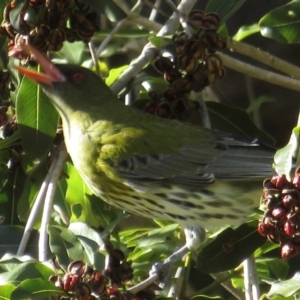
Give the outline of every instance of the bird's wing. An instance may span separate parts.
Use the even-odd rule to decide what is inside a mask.
[[[268,176],[272,171],[271,167],[273,152],[248,141],[240,141],[231,137],[227,134],[223,134],[202,128],[176,122],[165,122],[161,118],[159,122],[140,122],[132,127],[124,127],[114,135],[109,135],[109,141],[101,141],[109,147],[110,163],[118,173],[122,180],[130,185],[139,186],[146,182],[159,180],[164,182],[197,187],[208,185],[216,179],[240,179],[244,177]],[[102,157],[105,157],[106,147],[102,147]],[[116,155],[112,155],[112,150],[116,151]]]

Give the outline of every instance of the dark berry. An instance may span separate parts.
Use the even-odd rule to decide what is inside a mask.
[[[282,189],[288,184],[288,182],[285,175],[276,175],[271,178],[271,181],[277,188]]]
[[[295,245],[293,241],[287,241],[281,245],[281,257],[284,258],[289,258],[293,257],[299,253],[299,247]]]
[[[275,229],[275,228],[272,224],[266,223],[268,224],[263,223],[259,223],[258,228],[258,232],[263,236],[267,236],[273,233]]]
[[[290,221],[286,221],[284,225],[284,230],[285,234],[287,234],[289,236],[293,236],[296,232],[295,224],[294,226]]]
[[[271,211],[272,216],[276,219],[285,219],[286,217],[286,209],[285,211],[284,207],[280,206],[273,208],[272,213]]]
[[[299,200],[297,196],[292,194],[287,194],[282,197],[282,201],[283,205],[290,208],[296,206],[298,204],[298,200]]]
[[[293,184],[298,190],[300,187],[300,175],[298,172],[293,179],[292,184],[293,182]]]

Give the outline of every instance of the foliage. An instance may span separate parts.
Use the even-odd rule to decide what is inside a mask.
[[[208,0],[205,7],[197,7],[194,22],[189,24],[189,31],[199,38],[204,35],[197,24],[210,18],[205,32],[214,38],[218,28],[220,47],[207,47],[205,51],[216,51],[201,65],[197,50],[193,53],[194,61],[181,59],[186,55],[177,49],[177,62],[181,60],[181,67],[176,70],[182,80],[179,87],[168,81],[164,67],[175,72],[173,62],[164,60],[162,65],[148,65],[150,60],[144,58],[142,67],[134,72],[134,76],[126,80],[126,73],[139,64],[138,57],[149,39],[148,47],[165,53],[173,42],[180,44],[183,28],[178,24],[164,35],[155,35],[162,25],[149,17],[149,10],[166,24],[175,7],[163,6],[157,11],[147,2],[142,10],[131,12],[125,10],[123,1],[104,0],[55,1],[46,9],[44,0],[1,0],[0,10],[5,11],[0,29],[0,122],[2,137],[0,141],[0,299],[59,299],[75,297],[68,289],[78,274],[69,269],[73,261],[82,261],[94,270],[90,274],[80,273],[87,281],[98,282],[96,290],[105,298],[130,297],[124,293],[120,296],[101,276],[105,273],[110,282],[114,282],[116,275],[126,271],[124,290],[144,279],[153,264],[164,260],[185,242],[180,225],[158,220],[151,221],[129,216],[124,212],[109,207],[89,190],[70,160],[63,160],[61,169],[54,184],[51,166],[57,162],[63,139],[61,124],[57,112],[37,85],[20,75],[13,66],[30,62],[31,68],[40,69],[31,62],[30,55],[17,46],[25,41],[24,35],[28,34],[30,42],[45,52],[49,50],[52,59],[85,66],[106,77],[106,83],[114,89],[115,83],[126,82],[118,92],[120,100],[147,112],[154,108],[156,115],[172,117],[199,125],[203,121],[194,100],[199,100],[200,90],[218,90],[218,82],[234,80],[229,71],[226,75],[222,66],[223,38],[228,37],[227,44],[232,39],[237,42],[260,35],[263,45],[276,41],[283,43],[286,55],[281,58],[287,60],[291,43],[300,43],[299,29],[300,1],[295,0],[278,7],[269,6],[269,11],[250,24],[242,24],[232,33],[228,22],[234,22],[248,0]],[[267,298],[280,299],[291,299],[299,290],[299,255],[283,262],[280,258],[278,247],[259,235],[255,229],[260,212],[252,217],[252,222],[216,233],[210,233],[209,238],[196,260],[197,267],[204,272],[209,273],[228,271],[226,279],[231,279],[231,289],[243,290],[243,277],[239,264],[253,252],[261,291]],[[227,103],[207,102],[207,108],[213,128],[244,136],[245,140],[254,139],[268,146],[274,147],[274,138],[254,124],[260,111],[266,104],[275,104],[283,99],[275,99],[263,94],[255,98],[246,110],[244,105],[235,108]],[[296,155],[296,165],[299,165],[299,126],[294,128],[289,144],[277,152],[275,157],[276,171],[289,177],[292,167],[292,157]],[[196,299],[231,299],[229,293],[220,288],[213,292],[215,287],[225,279],[216,280],[205,286],[201,284],[208,276],[198,271],[195,290],[192,295],[184,295]],[[170,91],[171,87],[176,90],[176,97],[183,88],[186,99],[182,102],[177,102],[176,110],[182,103],[190,105],[187,114],[166,114],[171,106],[166,103],[174,94],[160,103],[157,107],[151,106],[162,92]],[[37,199],[46,199],[52,186],[58,183],[53,198],[53,202],[48,213],[47,232],[42,232],[45,216],[42,212],[43,203],[37,205]],[[195,61],[196,66],[214,65],[205,79],[192,72],[186,76]],[[288,73],[283,84],[287,89],[291,88],[290,81],[300,79],[291,73],[289,64],[284,62],[279,71]],[[52,20],[51,31],[43,36],[37,29],[46,20]],[[102,53],[95,52],[102,60],[93,61],[88,49],[101,47],[108,42]],[[138,294],[136,299],[151,299],[155,296],[145,288],[142,294]],[[66,25],[64,33],[52,24],[64,21]],[[185,292],[187,281],[185,277],[180,295]],[[26,243],[23,234],[24,230],[31,235]],[[240,60],[234,52],[231,56],[232,62]],[[60,18],[55,17],[51,10],[59,10]],[[253,51],[252,58],[258,60],[259,53]],[[118,254],[117,267],[111,262]],[[139,1],[126,1],[133,7]],[[164,289],[158,297],[167,297]],[[173,267],[184,266],[180,260]],[[241,100],[248,97],[246,93],[239,96]],[[258,72],[266,69],[259,65]],[[71,281],[66,289],[66,279]],[[272,77],[276,73],[272,71],[268,76]],[[183,0],[186,5],[193,1]],[[267,88],[272,89],[273,85],[269,83]],[[56,280],[47,280],[54,275]],[[109,36],[114,29],[119,30]],[[43,237],[47,246],[43,246]]]

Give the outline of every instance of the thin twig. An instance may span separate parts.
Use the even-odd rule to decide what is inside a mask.
[[[247,300],[254,300],[252,291],[251,274],[251,266],[249,260],[250,259],[246,259],[243,263],[244,275],[244,280],[245,298]]]
[[[94,41],[90,41],[88,44],[89,49],[91,56],[92,60],[96,70],[96,74],[100,77],[101,77],[101,73],[98,61],[98,56],[96,54],[95,48],[93,42]]]
[[[117,81],[111,86],[111,90],[112,90],[114,94],[118,94],[125,86],[127,86],[131,79],[135,77],[145,65],[149,63],[154,60],[158,52],[158,50],[149,42],[144,48],[141,53],[139,57],[132,62],[127,70],[123,72],[118,81]],[[174,12],[170,18],[160,30],[156,36],[164,36],[174,34],[178,27],[179,26],[178,13]],[[197,0],[183,0],[178,6],[177,8],[181,15],[186,15],[192,8],[195,4]]]
[[[229,273],[226,272],[214,274],[210,274],[215,280],[212,284],[203,289],[198,292],[199,294],[203,294],[208,293],[206,292],[214,289],[214,288],[220,284],[221,285],[229,292],[235,297],[238,299],[244,299],[243,291],[235,289],[232,285],[230,279],[240,273],[236,271],[234,271]]]
[[[271,54],[261,50],[259,48],[249,45],[245,43],[235,41],[230,38],[227,41],[227,48],[233,51],[250,57],[281,72],[297,79],[300,79],[300,68],[279,58],[272,55]]]
[[[249,64],[236,59],[226,54],[218,52],[224,66],[239,72],[270,83],[298,91],[300,91],[300,81],[283,75],[277,74]]]
[[[44,204],[45,197],[52,174],[56,163],[57,157],[54,157],[51,165],[49,169],[46,177],[42,184],[38,194],[36,198],[27,221],[21,241],[18,249],[17,254],[19,256],[23,255],[25,251],[27,245],[34,225],[36,221],[38,214],[41,209],[43,202]]]
[[[68,154],[65,148],[63,148],[59,151],[57,160],[55,162],[53,171],[51,175],[51,178],[49,182],[47,191],[45,199],[45,203],[42,218],[40,230],[39,245],[39,261],[44,261],[47,259],[48,243],[48,237],[47,230],[52,210],[54,196],[59,178],[61,174],[64,164]]]
[[[117,32],[128,23],[128,18],[127,18],[125,19],[124,19],[117,24],[116,25],[107,37],[103,40],[101,44],[96,51],[95,56],[98,58],[102,52],[106,47],[108,44],[112,39]],[[141,6],[141,1],[138,1],[134,7],[132,8],[131,13],[133,13],[138,10]]]

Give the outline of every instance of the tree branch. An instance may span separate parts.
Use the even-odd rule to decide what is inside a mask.
[[[277,74],[273,72],[265,70],[259,67],[254,66],[236,59],[230,56],[220,52],[216,53],[219,55],[222,61],[223,65],[229,68],[239,72],[267,82],[298,91],[300,91],[300,81],[283,75]]]
[[[300,79],[300,68],[295,66],[292,64],[287,62],[264,51],[263,51],[256,47],[249,45],[245,43],[235,41],[228,37],[227,42],[227,48],[233,51],[250,57],[260,62],[288,75],[297,79]]]

